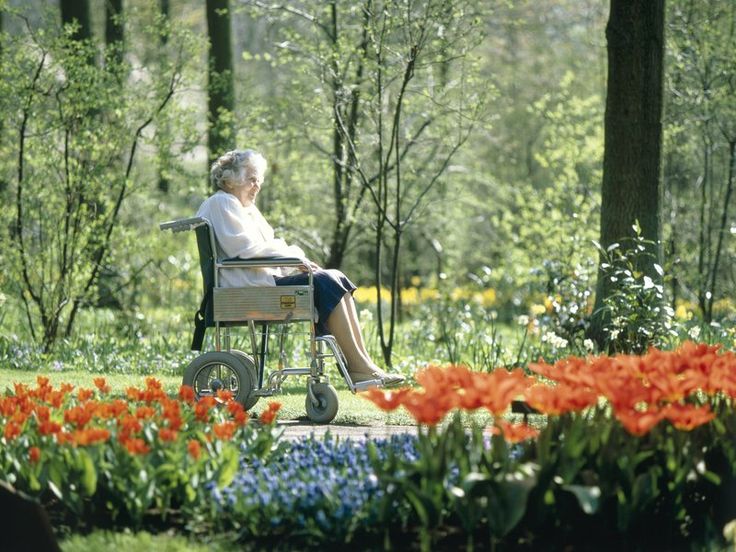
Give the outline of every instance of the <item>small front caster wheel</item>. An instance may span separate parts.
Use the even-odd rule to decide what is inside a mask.
[[[336,416],[338,409],[338,396],[336,390],[332,385],[325,383],[316,383],[311,385],[311,390],[316,400],[316,405],[312,400],[308,392],[305,403],[306,411],[308,418],[315,423],[326,424],[332,421]]]

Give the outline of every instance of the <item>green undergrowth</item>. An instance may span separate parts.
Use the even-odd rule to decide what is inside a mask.
[[[124,550],[128,552],[222,552],[233,549],[233,542],[222,539],[205,542],[194,540],[181,535],[169,533],[153,534],[146,532],[135,533],[129,532],[96,531],[86,535],[74,534],[60,543],[63,552],[98,552],[102,550]]]

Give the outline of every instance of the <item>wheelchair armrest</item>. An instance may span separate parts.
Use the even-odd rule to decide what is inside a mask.
[[[191,217],[188,218],[164,222],[159,224],[160,230],[172,230],[174,233],[193,230],[202,225],[208,224],[207,220],[201,217]]]
[[[217,266],[221,268],[231,268],[278,267],[301,266],[305,264],[302,259],[290,257],[263,257],[261,258],[255,258],[247,259],[235,258],[225,259],[218,262]]]

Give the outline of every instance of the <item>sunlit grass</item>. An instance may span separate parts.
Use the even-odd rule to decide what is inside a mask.
[[[233,542],[227,540],[223,537],[209,542],[201,542],[179,535],[167,533],[155,534],[144,532],[134,533],[128,532],[96,531],[88,535],[73,535],[60,543],[63,552],[98,552],[102,550],[124,550],[128,552],[218,552],[233,549]]]

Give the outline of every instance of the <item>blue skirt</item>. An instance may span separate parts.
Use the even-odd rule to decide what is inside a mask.
[[[313,273],[314,299],[318,315],[318,320],[316,326],[317,335],[324,335],[329,334],[326,325],[328,317],[346,293],[353,293],[356,287],[341,271],[334,269],[319,269]],[[293,275],[275,278],[276,285],[307,285],[309,277],[306,272]]]

